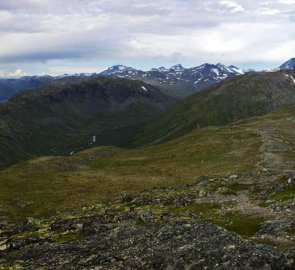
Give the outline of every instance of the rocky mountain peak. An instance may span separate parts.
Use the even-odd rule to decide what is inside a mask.
[[[279,67],[280,70],[295,70],[295,58],[292,58],[286,62]]]
[[[174,65],[169,69],[172,70],[176,71],[180,71],[184,70],[184,67],[180,64],[176,64],[178,65]]]

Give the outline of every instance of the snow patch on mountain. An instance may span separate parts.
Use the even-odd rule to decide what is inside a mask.
[[[214,73],[218,76],[220,75],[219,70],[215,68],[213,68],[212,71]]]
[[[286,74],[286,77],[291,79],[295,85],[295,81],[294,77],[288,74]]]

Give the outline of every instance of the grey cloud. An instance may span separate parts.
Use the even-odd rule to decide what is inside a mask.
[[[53,59],[80,59],[84,61],[89,58],[105,59],[116,62],[116,59],[144,59],[145,57],[167,59],[171,61],[186,59],[193,61],[211,61],[218,62],[223,60],[234,63],[253,62],[255,57],[259,58],[263,52],[262,61],[267,61],[267,52],[269,56],[269,61],[278,61],[277,48],[282,47],[286,50],[281,57],[285,57],[293,49],[294,31],[294,19],[293,6],[279,1],[227,0],[206,1],[196,0],[152,0],[148,1],[136,0],[122,0],[118,1],[100,0],[15,0],[13,1],[0,1],[0,37],[2,41],[0,45],[0,63],[7,63],[49,61]],[[268,33],[264,31],[273,31]]]

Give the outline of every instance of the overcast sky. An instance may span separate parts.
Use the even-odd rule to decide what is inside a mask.
[[[54,75],[67,73],[98,72],[111,65],[123,64],[143,69],[160,66],[170,66],[180,62],[186,67],[196,66],[205,62],[231,64],[244,68],[265,69],[275,67],[295,56],[295,0],[214,0],[111,0],[0,0],[0,75],[40,74],[45,73]]]

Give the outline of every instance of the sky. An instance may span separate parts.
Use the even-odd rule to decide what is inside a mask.
[[[99,0],[0,0],[0,77],[42,74],[58,75],[63,74],[99,72],[112,65],[121,64],[145,70],[155,67],[164,66],[168,67],[181,62],[185,67],[191,67],[206,63],[215,63],[232,64],[245,69],[253,68],[258,70],[276,67],[295,56],[295,0],[214,0]]]

